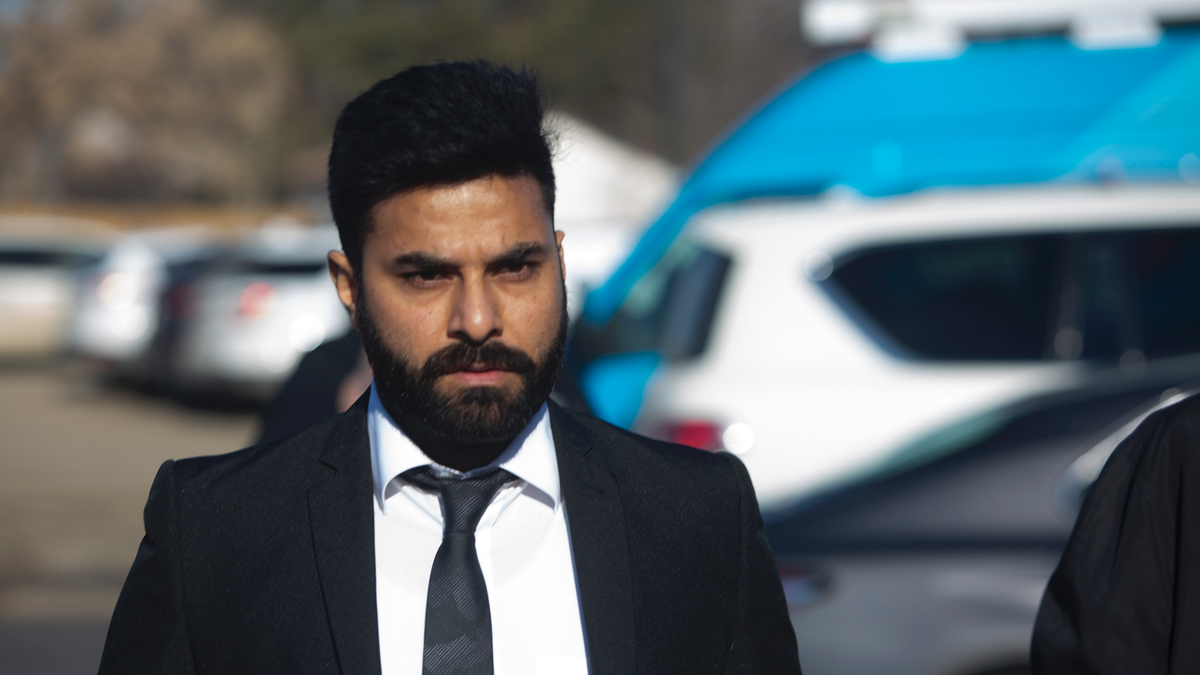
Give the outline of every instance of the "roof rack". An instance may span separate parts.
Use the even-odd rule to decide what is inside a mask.
[[[1074,44],[1083,49],[1103,49],[1154,45],[1160,40],[1163,23],[1200,21],[1200,0],[808,0],[802,3],[801,21],[803,30],[810,40],[819,45],[866,44],[883,60],[898,61],[951,58],[966,49],[968,38],[1066,32]]]

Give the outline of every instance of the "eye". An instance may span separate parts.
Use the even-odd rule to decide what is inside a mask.
[[[425,287],[434,285],[448,277],[444,272],[437,270],[420,270],[402,274],[401,277],[408,283],[418,287]]]
[[[535,263],[527,261],[521,261],[519,262],[513,262],[504,264],[498,271],[500,274],[510,278],[524,278],[530,276],[536,265]]]

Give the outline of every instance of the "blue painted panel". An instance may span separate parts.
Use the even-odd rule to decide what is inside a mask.
[[[661,362],[661,356],[652,352],[638,352],[605,356],[592,361],[583,368],[580,375],[580,385],[594,415],[602,420],[623,428],[630,428],[641,406],[644,390]]]
[[[1157,45],[1145,48],[1090,51],[1077,48],[1061,36],[974,44],[957,58],[941,61],[886,64],[863,52],[824,65],[763,106],[696,167],[672,203],[608,281],[589,295],[583,312],[590,321],[601,324],[613,315],[634,283],[657,262],[693,214],[709,206],[754,197],[813,195],[835,186],[847,186],[867,196],[885,197],[928,187],[1017,184],[1053,181],[1088,182],[1117,179],[1132,181],[1178,181],[1185,168],[1200,173],[1200,30],[1190,27],[1169,29]]]

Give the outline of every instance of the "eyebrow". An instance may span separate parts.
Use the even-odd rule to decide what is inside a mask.
[[[432,254],[418,251],[397,256],[392,262],[396,267],[407,267],[422,270],[429,270],[453,268],[458,266],[448,260]],[[488,262],[488,267],[523,261],[533,257],[544,256],[547,250],[544,244],[537,242],[522,242],[510,247],[507,251]]]
[[[541,242],[523,242],[513,246],[503,254],[489,262],[489,266],[502,265],[508,263],[520,262],[535,257],[546,255],[546,248]]]
[[[401,255],[393,259],[393,265],[400,267],[410,267],[423,270],[440,269],[454,266],[448,261],[431,254],[422,252],[414,252]]]

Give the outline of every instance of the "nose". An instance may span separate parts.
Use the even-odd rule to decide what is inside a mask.
[[[501,335],[503,329],[500,312],[493,293],[489,290],[482,276],[470,275],[463,279],[461,289],[457,296],[448,327],[450,337],[464,341],[474,345],[478,345]]]

